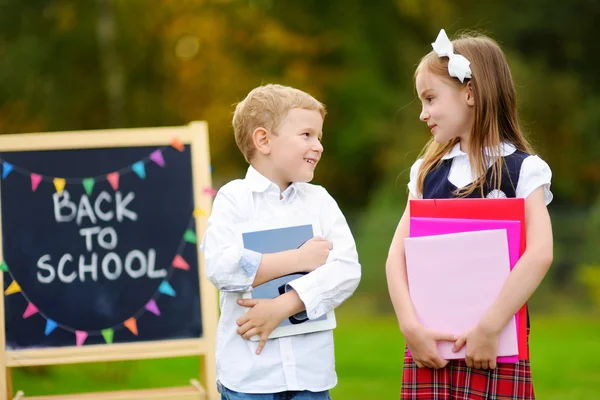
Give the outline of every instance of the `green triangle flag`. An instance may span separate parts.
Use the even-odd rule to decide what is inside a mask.
[[[196,243],[197,241],[196,235],[193,230],[188,229],[185,233],[184,236],[184,240],[189,243]]]
[[[6,263],[7,262],[3,261],[2,262],[0,265],[0,271],[8,272],[8,268]]]
[[[93,190],[93,188],[95,184],[95,179],[93,178],[85,178],[84,180],[83,178],[82,184],[88,196],[90,196]]]
[[[107,344],[112,344],[113,342],[114,330],[109,328],[110,329],[105,329],[101,331],[102,335],[104,338]]]

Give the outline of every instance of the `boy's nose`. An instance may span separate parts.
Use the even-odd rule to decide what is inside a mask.
[[[321,141],[317,140],[313,147],[314,150],[320,152],[318,153],[322,153],[324,149],[322,144]]]

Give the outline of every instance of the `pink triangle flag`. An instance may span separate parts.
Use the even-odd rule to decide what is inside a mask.
[[[29,318],[31,316],[37,313],[38,313],[38,309],[34,304],[30,303],[29,303],[23,315],[23,319]]]
[[[42,176],[38,174],[32,173],[30,175],[32,191],[35,192],[39,185],[42,179]]]
[[[165,163],[162,152],[159,150],[155,150],[155,151],[151,153],[149,158],[158,165],[162,167],[166,166],[165,165]]]
[[[88,333],[84,331],[77,331],[75,332],[76,336],[76,340],[77,346],[82,346],[88,336]]]
[[[107,175],[107,179],[112,187],[115,191],[118,190],[119,184],[119,173],[117,172],[112,172]]]
[[[172,263],[173,267],[178,268],[184,270],[189,270],[190,268],[188,264],[183,258],[181,255],[176,255]]]
[[[160,311],[154,299],[151,299],[145,306],[146,309],[152,313],[158,316],[160,316]]]

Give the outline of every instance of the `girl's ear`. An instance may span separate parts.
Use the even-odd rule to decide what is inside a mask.
[[[475,106],[474,97],[472,83],[471,81],[468,81],[466,87],[466,94],[465,92],[466,97],[467,105],[471,106]]]
[[[270,145],[269,134],[266,129],[262,127],[258,127],[253,131],[252,135],[252,139],[254,146],[258,151],[264,155],[268,155],[270,152]]]

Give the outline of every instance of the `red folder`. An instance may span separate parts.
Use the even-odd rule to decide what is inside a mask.
[[[512,220],[521,221],[521,236],[520,257],[524,253],[526,244],[525,205],[524,199],[520,198],[490,199],[476,198],[478,199],[464,199],[454,198],[452,199],[440,199],[410,200],[410,217],[460,218],[473,219]],[[527,343],[527,310],[526,305],[524,305],[518,312],[519,317],[518,338],[519,360],[529,360],[529,353]]]

